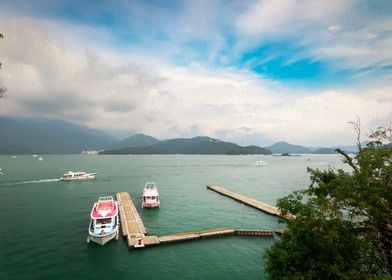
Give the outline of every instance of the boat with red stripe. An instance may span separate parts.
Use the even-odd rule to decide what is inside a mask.
[[[98,201],[94,203],[90,215],[89,235],[86,242],[92,241],[101,245],[105,244],[109,241],[114,238],[117,240],[119,235],[119,227],[118,206],[117,201],[114,200],[112,196],[107,196],[103,197],[99,197]]]

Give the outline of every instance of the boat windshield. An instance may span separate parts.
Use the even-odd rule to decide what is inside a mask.
[[[100,225],[111,224],[112,220],[112,218],[107,218],[103,219],[97,219],[96,221],[96,225]]]
[[[154,189],[156,186],[154,182],[149,182],[151,183],[147,183],[145,184],[145,188],[150,189]]]
[[[157,201],[159,200],[158,196],[144,196],[143,199],[144,202],[152,200]]]

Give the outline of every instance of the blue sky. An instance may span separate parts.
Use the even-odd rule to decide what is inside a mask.
[[[365,132],[392,121],[392,28],[392,1],[297,1],[293,0],[237,1],[0,1],[0,31],[6,36],[0,43],[0,57],[4,65],[0,75],[8,90],[5,115],[55,117],[111,131],[118,131],[125,135],[135,131],[143,132],[159,138],[190,137],[202,134],[246,144],[266,145],[281,140],[310,145],[327,145],[350,144],[356,140],[347,122],[360,118]]]

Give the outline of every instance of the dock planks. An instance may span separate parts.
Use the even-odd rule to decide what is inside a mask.
[[[209,189],[238,201],[255,208],[269,214],[281,217],[288,219],[292,219],[296,217],[290,214],[283,217],[281,211],[276,207],[245,196],[231,191],[219,186],[215,185],[207,185],[207,189]]]
[[[137,248],[146,246],[153,245],[157,238],[150,237],[146,238],[147,230],[144,225],[140,217],[129,193],[125,192],[121,192],[116,194],[116,196],[119,206],[120,219],[123,236],[127,236],[128,248]]]
[[[193,240],[211,237],[224,236],[229,235],[233,235],[235,234],[235,230],[230,228],[219,228],[217,229],[199,231],[180,233],[164,236],[159,237],[159,239],[162,244],[179,242],[182,241]]]
[[[236,229],[235,232],[236,235],[243,236],[258,236],[273,237],[276,235],[280,236],[282,233],[282,231],[281,230],[277,231],[269,230],[256,230],[240,229]]]
[[[270,230],[247,230],[243,229],[221,228],[214,229],[179,233],[163,236],[148,236],[147,231],[134,204],[130,195],[126,192],[120,192],[116,194],[116,196],[118,202],[120,217],[121,228],[123,236],[126,237],[129,249],[148,247],[151,246],[168,244],[186,241],[202,239],[215,237],[232,235],[247,236],[257,236],[272,237],[274,232]]]

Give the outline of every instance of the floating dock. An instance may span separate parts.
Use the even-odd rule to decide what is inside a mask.
[[[122,234],[126,237],[129,249],[142,247],[155,245],[159,244],[158,236],[147,236],[147,230],[144,225],[139,215],[130,195],[126,192],[121,192],[116,194],[117,201],[118,201]]]
[[[134,204],[130,195],[126,192],[121,192],[116,194],[117,201],[119,206],[120,220],[122,235],[126,238],[129,249],[149,247],[150,246],[161,245],[208,238],[231,235],[248,236],[261,236],[270,237],[274,236],[274,232],[278,234],[280,233],[279,231],[261,230],[247,230],[243,229],[221,228],[208,230],[179,233],[163,236],[149,236],[146,229]]]
[[[207,189],[209,189],[238,201],[245,204],[262,211],[269,214],[285,218],[286,219],[293,219],[296,217],[293,215],[289,214],[283,217],[281,211],[276,207],[245,196],[231,191],[219,186],[213,185],[207,185]]]
[[[212,237],[224,236],[229,235],[233,235],[235,234],[235,230],[230,228],[220,228],[216,229],[200,231],[199,231],[180,233],[159,237],[160,243],[163,244],[179,242],[183,241],[200,239]]]
[[[280,231],[266,230],[256,230],[240,229],[236,229],[235,231],[235,235],[242,236],[258,236],[269,237],[273,237],[282,235],[283,231],[279,230]]]

